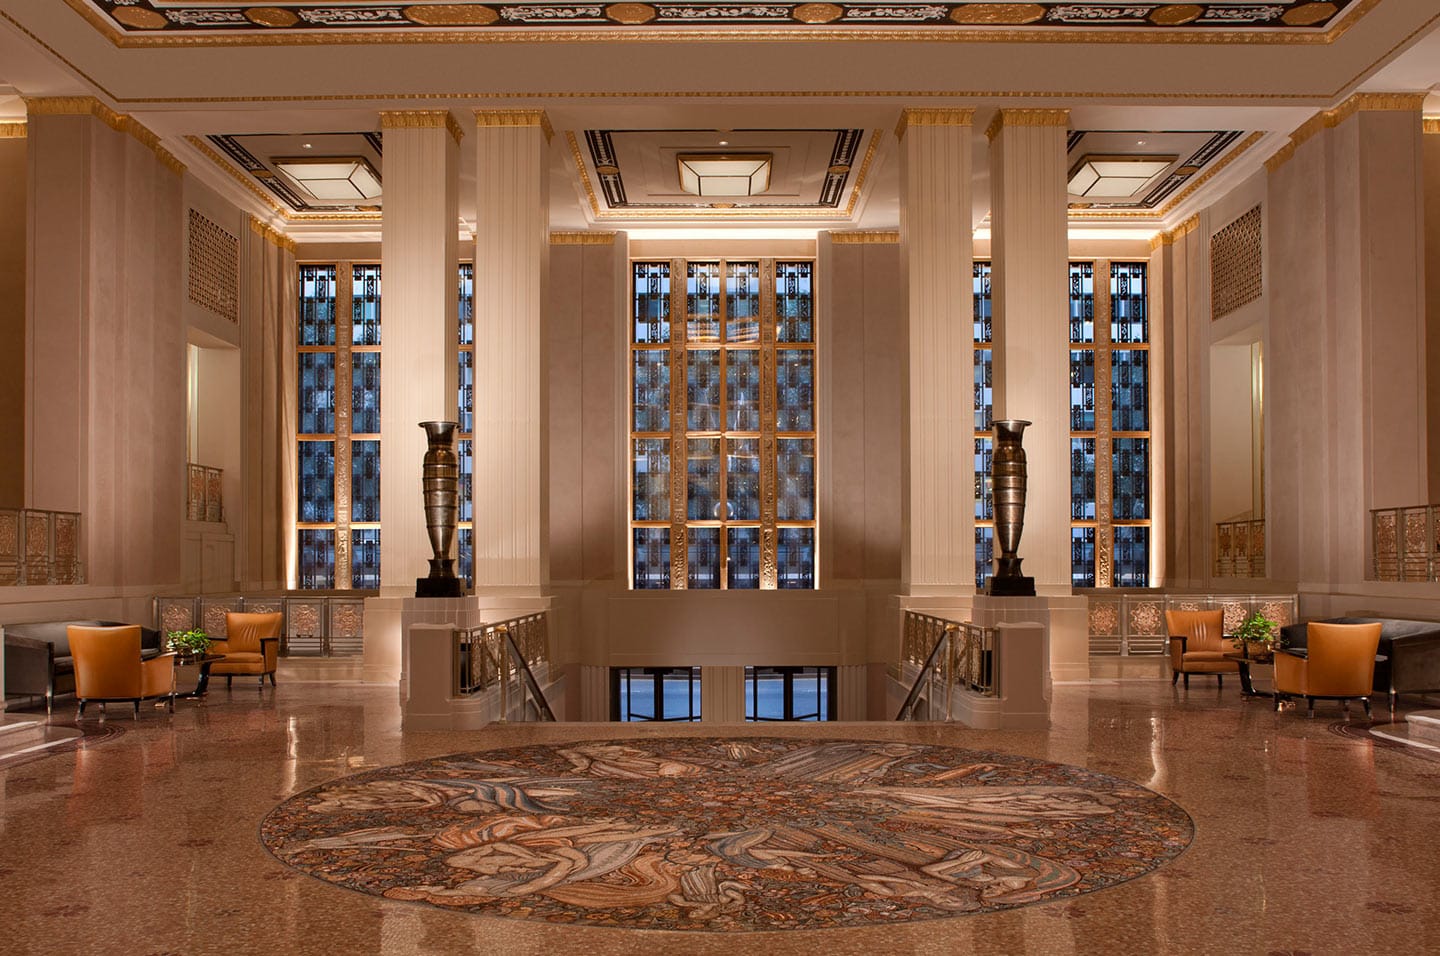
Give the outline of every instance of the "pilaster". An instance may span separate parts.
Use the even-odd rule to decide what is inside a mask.
[[[476,112],[477,210],[475,264],[476,371],[475,375],[474,560],[476,589],[504,589],[536,594],[548,579],[548,463],[545,292],[548,276],[548,145],[552,132],[543,110],[492,110]]]
[[[992,258],[994,418],[1019,418],[1032,422],[1024,437],[1028,463],[1028,489],[1024,528],[1019,553],[1041,596],[1070,594],[1069,339],[1067,329],[1067,209],[1066,142],[1068,110],[1000,110],[989,129],[992,188]]]
[[[909,596],[966,596],[974,593],[974,496],[972,480],[971,408],[972,324],[970,281],[973,260],[971,190],[973,111],[958,109],[905,109],[895,134],[900,137],[901,229],[901,270],[907,334],[902,415],[902,516],[901,589]]]
[[[381,597],[413,595],[416,577],[424,576],[431,553],[421,501],[421,466],[427,443],[419,421],[457,419],[457,315],[459,127],[447,111],[381,112],[385,141],[385,209],[382,226],[382,271],[384,286],[381,379],[381,527]]]

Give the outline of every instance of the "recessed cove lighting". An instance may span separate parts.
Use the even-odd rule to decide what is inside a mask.
[[[742,197],[758,195],[768,190],[770,185],[772,154],[678,154],[677,161],[680,186],[685,192],[702,197]]]
[[[306,157],[301,158],[275,158],[271,160],[272,165],[305,192],[321,202],[354,202],[377,199],[383,194],[379,175],[364,157]]]
[[[1149,186],[1175,162],[1176,156],[1119,155],[1089,155],[1085,156],[1071,171],[1068,189],[1070,195],[1098,199],[1128,199],[1140,193]]]

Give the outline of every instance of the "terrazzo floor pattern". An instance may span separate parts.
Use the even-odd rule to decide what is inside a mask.
[[[1337,728],[1339,708],[1322,706],[1315,721],[1198,681],[1187,693],[1163,680],[1103,680],[1057,686],[1050,732],[987,732],[936,724],[686,725],[537,724],[494,726],[477,732],[402,734],[394,689],[294,680],[265,693],[220,687],[203,703],[181,703],[172,719],[159,710],[114,719],[126,732],[90,740],[80,748],[0,770],[0,953],[214,954],[225,953],[730,953],[741,947],[764,953],[1306,953],[1435,953],[1440,943],[1440,764]],[[550,742],[712,735],[868,739],[1001,752],[1079,766],[1132,781],[1168,797],[1191,814],[1196,836],[1185,854],[1146,876],[1085,895],[994,912],[879,927],[725,934],[560,926],[483,916],[370,897],[303,875],[272,858],[258,839],[259,822],[281,801],[327,781],[375,768],[454,753]]]

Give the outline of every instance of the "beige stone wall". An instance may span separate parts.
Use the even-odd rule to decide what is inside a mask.
[[[24,505],[25,380],[26,192],[26,138],[0,138],[0,437],[0,507],[20,507]]]
[[[1422,144],[1425,214],[1425,255],[1427,335],[1427,418],[1432,436],[1440,422],[1440,131],[1424,134]],[[1432,440],[1428,447],[1428,502],[1440,502],[1440,440]]]

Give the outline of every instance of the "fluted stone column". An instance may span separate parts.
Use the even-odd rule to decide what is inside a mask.
[[[969,291],[973,260],[971,191],[972,109],[906,109],[897,128],[900,144],[902,290],[908,331],[902,423],[902,590],[907,597],[970,596],[974,591],[974,503],[971,430],[972,308]]]
[[[447,111],[381,112],[385,151],[385,191],[382,230],[382,271],[384,286],[381,377],[381,527],[381,596],[413,596],[416,578],[426,574],[431,551],[426,531],[420,483],[422,461],[428,443],[419,421],[457,419],[457,315],[459,127]]]
[[[475,275],[476,371],[475,375],[474,560],[476,591],[537,596],[548,579],[548,474],[544,308],[548,269],[548,145],[552,132],[543,110],[476,111],[477,203]]]
[[[1067,190],[1066,143],[1068,110],[1000,110],[987,132],[991,144],[993,353],[994,417],[1030,420],[1024,442],[1028,460],[1028,492],[1020,554],[1040,596],[1070,594],[1069,341],[1067,327]]]

